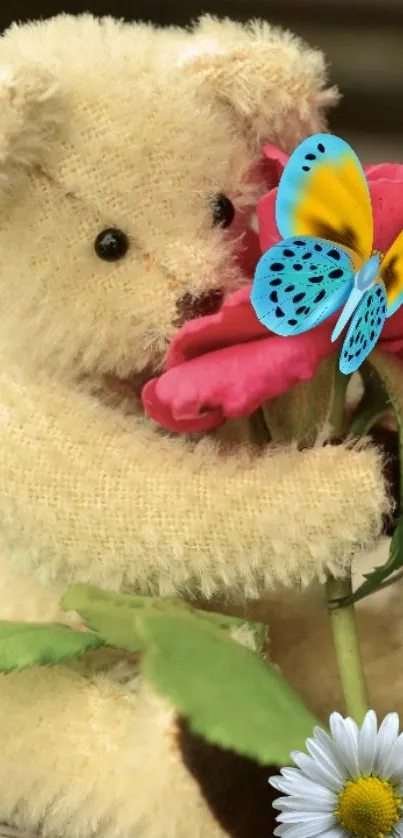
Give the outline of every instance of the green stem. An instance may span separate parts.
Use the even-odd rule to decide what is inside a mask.
[[[344,436],[346,428],[346,397],[348,385],[351,376],[343,375],[339,370],[337,365],[334,375],[334,384],[332,406],[330,418],[330,423],[332,430],[332,437],[337,439],[338,438]]]
[[[343,606],[342,601],[352,596],[352,582],[350,577],[340,580],[329,577],[326,584],[326,592],[333,640],[345,704],[347,712],[360,726],[368,709],[368,705],[365,679],[357,633],[354,605]]]

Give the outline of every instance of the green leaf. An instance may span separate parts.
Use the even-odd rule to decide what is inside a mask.
[[[201,619],[212,623],[225,632],[240,628],[247,627],[253,631],[256,643],[260,651],[264,648],[267,638],[267,629],[265,625],[218,613],[199,610],[180,600],[167,597],[148,597],[118,594],[82,584],[77,584],[70,587],[62,597],[61,606],[64,611],[74,611],[80,615],[91,629],[98,632],[109,645],[135,653],[144,651],[143,641],[136,631],[136,624],[134,620],[143,610],[176,614],[181,613],[190,613]]]
[[[264,662],[254,653],[225,636],[213,625],[190,614],[174,614],[145,610],[136,618],[137,629],[142,635],[147,652],[143,664],[144,675],[153,683],[156,690],[166,697],[180,713],[186,716],[192,729],[211,742],[255,759],[265,764],[289,764],[291,750],[302,748],[317,722],[275,667]]]
[[[380,377],[369,360],[361,367],[360,372],[364,386],[364,394],[356,410],[350,425],[349,434],[358,437],[365,436],[379,419],[391,410],[390,398]]]
[[[383,566],[377,566],[369,573],[364,575],[366,581],[362,583],[349,600],[344,604],[355,603],[382,588],[386,582],[397,571],[403,567],[403,517],[401,516],[398,521],[392,540],[390,548],[388,561]]]
[[[268,638],[268,634],[269,630],[266,624],[254,622],[243,618],[230,616],[215,612],[200,611],[196,609],[192,609],[192,613],[198,617],[206,620],[210,622],[220,629],[227,632],[241,631],[246,628],[252,632],[253,634],[257,652],[262,653],[266,651]]]
[[[297,441],[301,447],[309,447],[313,445],[319,433],[330,419],[331,415],[338,365],[338,355],[333,355],[321,363],[314,378],[307,382],[301,381],[285,394],[265,404],[264,409],[264,415],[273,442],[282,442]]]
[[[87,624],[94,631],[98,632],[107,644],[132,653],[137,653],[143,651],[143,644],[135,629],[135,617],[140,610],[150,607],[151,597],[141,597],[118,594],[82,584],[77,584],[70,587],[63,596],[61,602],[62,609],[66,611],[75,611]],[[163,607],[161,601],[158,607]]]
[[[378,406],[384,404],[386,409],[392,409],[395,414],[399,435],[400,483],[400,496],[403,497],[403,363],[393,356],[376,350],[369,357],[367,363],[371,368],[371,387]],[[375,567],[369,574],[365,574],[365,581],[358,588],[349,602],[356,602],[378,590],[391,575],[403,567],[403,514],[399,519],[392,539],[388,561],[382,566]]]
[[[54,665],[81,655],[87,651],[92,650],[104,645],[104,641],[96,635],[88,632],[81,632],[73,630],[66,626],[55,624],[37,624],[0,621],[0,671],[7,672],[35,665]]]

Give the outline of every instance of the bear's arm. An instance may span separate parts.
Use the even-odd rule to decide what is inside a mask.
[[[209,439],[193,445],[182,438],[166,438],[147,427],[141,418],[125,417],[91,400],[88,396],[47,380],[28,382],[14,375],[0,377],[0,548],[18,570],[38,570],[41,578],[66,583],[80,580],[114,588],[129,587],[146,592],[256,595],[277,580],[306,582],[330,568],[339,571],[359,548],[370,546],[381,530],[382,516],[390,510],[379,454],[374,449],[356,450],[330,446],[300,453],[294,450],[258,455],[246,450],[227,454]]]

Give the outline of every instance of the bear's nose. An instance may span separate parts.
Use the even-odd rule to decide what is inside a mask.
[[[176,306],[178,317],[175,321],[175,325],[179,326],[189,320],[199,317],[210,315],[216,313],[221,307],[224,297],[224,293],[222,289],[212,289],[197,296],[193,296],[188,292],[178,299]]]

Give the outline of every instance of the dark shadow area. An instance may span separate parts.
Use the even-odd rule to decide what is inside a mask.
[[[231,838],[270,838],[276,825],[275,812],[271,805],[272,801],[279,796],[279,792],[272,789],[268,782],[269,775],[280,773],[275,766],[263,766],[248,758],[238,755],[233,752],[207,743],[203,738],[192,733],[187,722],[183,719],[179,721],[178,742],[184,763],[191,774],[198,783],[204,798],[215,818]]]

